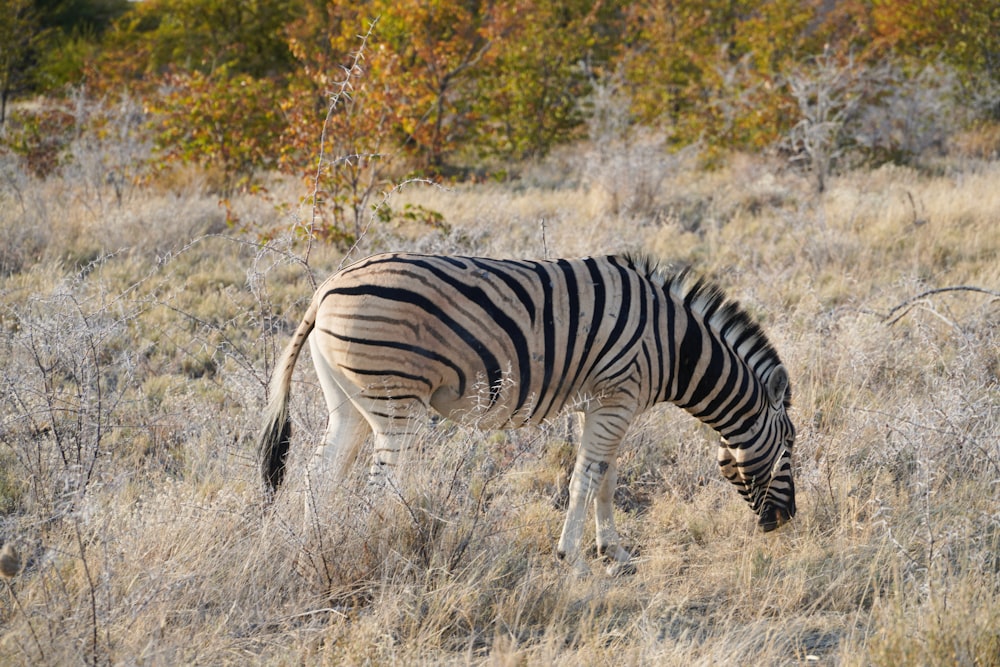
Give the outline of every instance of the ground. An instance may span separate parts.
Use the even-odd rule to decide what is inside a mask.
[[[135,187],[120,203],[84,181],[8,179],[0,190],[0,322],[4,395],[0,444],[0,539],[17,543],[25,568],[0,588],[0,664],[734,664],[1000,664],[1000,163],[963,160],[923,171],[897,167],[847,172],[816,194],[810,179],[764,157],[737,157],[709,171],[676,160],[639,186],[574,171],[572,160],[552,160],[523,170],[518,181],[441,188],[413,183],[387,201],[397,211],[409,203],[440,213],[446,225],[376,219],[351,254],[289,233],[308,212],[274,206],[300,198],[295,184],[271,182],[268,199],[247,195],[229,199],[241,225],[227,226],[217,198],[190,184],[182,188]],[[790,524],[766,536],[715,465],[716,436],[673,405],[652,410],[634,424],[622,452],[617,524],[639,560],[636,575],[609,578],[595,560],[591,576],[577,577],[554,557],[578,424],[568,415],[540,429],[483,433],[438,420],[421,443],[425,457],[394,492],[375,497],[364,489],[364,466],[331,497],[317,525],[302,527],[302,463],[321,433],[326,415],[310,363],[299,363],[293,394],[293,443],[288,482],[270,510],[264,507],[253,444],[271,364],[301,316],[316,282],[351,258],[395,249],[533,258],[645,251],[665,262],[686,263],[718,283],[760,321],[792,375],[799,513]]]

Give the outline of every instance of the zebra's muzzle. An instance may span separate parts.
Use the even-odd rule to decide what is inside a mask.
[[[773,506],[767,506],[761,514],[758,523],[763,532],[769,532],[778,528],[791,520],[791,514],[785,509]]]

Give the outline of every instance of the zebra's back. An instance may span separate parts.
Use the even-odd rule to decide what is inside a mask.
[[[656,289],[622,257],[529,261],[393,254],[373,256],[338,273],[320,288],[317,326],[327,358],[369,396],[388,401],[414,397],[448,417],[472,419],[487,427],[536,423],[597,396],[605,398],[623,388],[631,392],[637,408],[648,403],[635,386],[621,387],[624,368],[634,363],[650,339]]]

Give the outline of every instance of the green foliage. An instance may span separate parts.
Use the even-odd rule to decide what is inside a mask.
[[[986,73],[995,81],[1000,81],[1000,29],[1000,4],[993,2],[978,2],[974,0],[921,0],[917,2],[901,2],[897,0],[873,0],[871,11],[873,40],[878,51],[918,57],[924,63],[931,62],[940,57],[950,64],[967,73]]]
[[[155,144],[160,155],[168,160],[197,164],[207,170],[217,170],[224,175],[222,189],[224,193],[250,185],[255,171],[275,166],[275,147],[285,126],[279,111],[279,91],[272,79],[258,79],[246,74],[227,75],[225,68],[219,68],[213,76],[197,72],[172,74],[164,80],[169,86],[169,93],[157,99],[152,109],[157,119]]]
[[[6,119],[8,101],[28,85],[31,63],[37,46],[42,36],[41,24],[37,13],[29,0],[0,0],[0,127]]]
[[[498,54],[495,63],[477,81],[478,94],[474,101],[475,116],[480,119],[476,140],[482,151],[517,158],[544,156],[552,147],[573,137],[584,120],[580,100],[588,94],[593,78],[602,76],[615,60],[624,28],[623,3],[558,2],[543,0],[529,0],[508,6],[509,15],[501,22],[504,28],[496,37]]]
[[[774,142],[789,123],[787,99],[779,86],[780,71],[789,62],[808,54],[809,44],[816,39],[810,36],[809,23],[815,19],[813,6],[791,1],[771,2],[748,0],[742,2],[678,0],[671,2],[641,2],[630,8],[628,29],[634,40],[622,57],[627,79],[633,87],[634,111],[641,123],[665,124],[675,129],[675,140],[686,145],[705,137],[713,147],[758,149]]]
[[[305,201],[312,211],[306,232],[331,242],[350,245],[360,236],[370,214],[370,199],[378,191],[392,187],[388,172],[393,160],[388,138],[399,117],[390,86],[375,78],[365,69],[364,64],[380,57],[368,43],[374,29],[370,23],[363,38],[350,30],[352,22],[342,15],[335,17],[324,14],[320,7],[312,7],[309,12],[310,19],[294,25],[289,37],[293,52],[307,75],[293,81],[280,107],[287,121],[279,163],[282,170],[300,178],[311,193]]]
[[[278,77],[288,72],[293,63],[283,29],[295,16],[295,3],[290,0],[261,0],[249,3],[220,0],[149,0],[138,4],[119,22],[113,42],[120,47],[135,48],[144,60],[144,71],[155,74],[174,69],[210,74],[221,68],[233,74],[247,74],[256,78]]]
[[[112,23],[130,9],[130,0],[34,0],[33,4],[42,20],[43,26],[54,30],[63,36],[91,36],[98,39]]]
[[[19,109],[10,114],[0,139],[0,153],[9,152],[20,157],[24,168],[33,175],[42,178],[53,174],[65,162],[67,148],[78,130],[73,116],[59,104],[47,104],[36,108]]]
[[[489,33],[495,29],[497,17],[488,6],[451,0],[431,3],[409,0],[373,3],[372,8],[380,17],[375,38],[381,56],[373,62],[376,69],[373,73],[380,82],[392,82],[392,96],[396,101],[398,121],[394,128],[403,146],[425,166],[438,169],[443,166],[446,156],[466,137],[471,118],[471,82],[477,71],[486,71],[495,56]]]
[[[0,0],[0,92],[3,107],[13,97],[24,93],[57,91],[65,85],[79,83],[84,53],[95,48],[105,31],[113,21],[127,11],[131,4],[128,0]],[[5,119],[0,107],[0,126]]]

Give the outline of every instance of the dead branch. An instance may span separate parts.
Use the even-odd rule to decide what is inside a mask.
[[[908,313],[915,303],[930,296],[943,293],[961,291],[973,292],[985,294],[992,296],[996,298],[1000,298],[1000,291],[992,290],[980,287],[960,285],[933,289],[923,292],[902,302],[893,308],[883,317],[883,321],[892,326]]]

